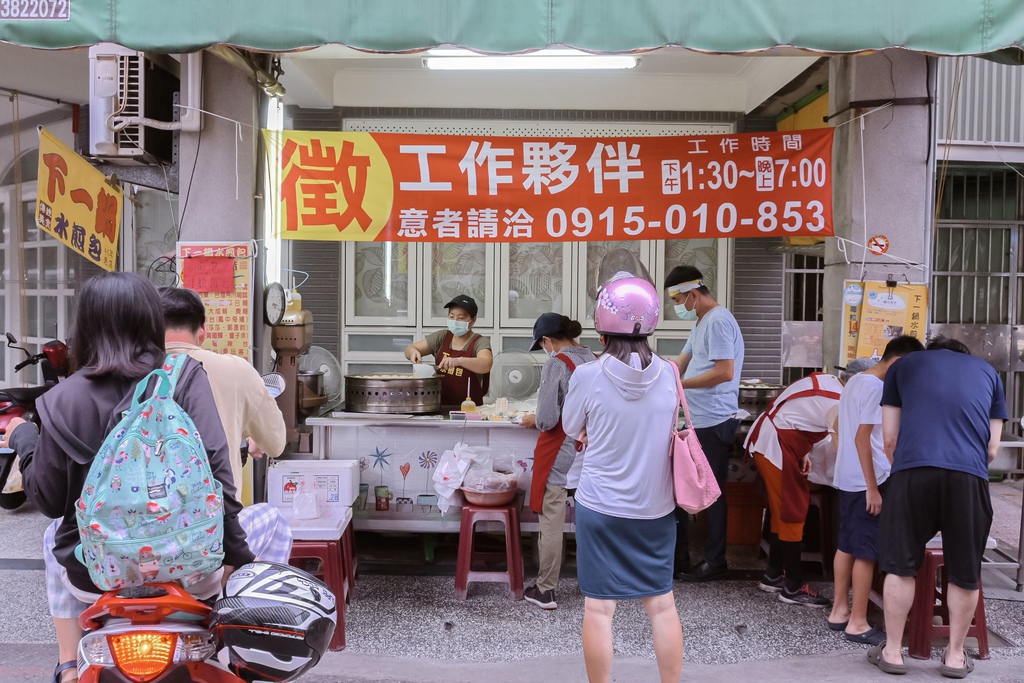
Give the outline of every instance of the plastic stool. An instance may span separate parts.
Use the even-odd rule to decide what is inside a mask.
[[[948,638],[950,630],[948,608],[946,604],[946,594],[948,587],[948,577],[944,567],[944,558],[942,549],[927,549],[922,567],[918,572],[915,582],[915,597],[908,619],[908,626],[907,630],[909,655],[917,659],[929,659],[931,655],[931,644],[933,639],[943,637]],[[979,597],[973,621],[966,636],[977,638],[980,659],[989,659],[988,633],[985,617],[984,599],[979,578]],[[934,624],[936,615],[940,617],[941,624]]]
[[[355,544],[353,527],[350,520],[341,536],[341,545],[342,567],[343,575],[346,586],[345,602],[350,603],[355,591],[355,585],[358,565],[355,553]]]
[[[836,549],[833,539],[833,530],[831,507],[827,490],[810,493],[809,508],[817,508],[817,515],[818,551],[801,551],[801,562],[817,563],[821,565],[823,578],[831,578],[834,557]],[[770,512],[766,507],[763,519],[760,549],[764,556],[768,554],[770,546],[769,540],[771,531]],[[808,539],[808,531],[805,524],[804,541]]]
[[[341,539],[330,541],[293,540],[289,564],[300,569],[306,570],[306,560],[319,560],[319,568],[317,572],[328,587],[334,593],[336,600],[337,627],[329,646],[330,651],[342,650],[345,646],[345,609],[347,598],[347,584],[344,574],[344,563],[341,548]]]
[[[455,595],[457,599],[466,600],[469,582],[508,582],[513,600],[523,600],[524,574],[520,537],[520,528],[518,511],[514,504],[495,507],[481,507],[467,504],[462,507],[459,544],[455,582]],[[505,530],[507,570],[503,572],[487,571],[472,571],[471,566],[474,561],[482,561],[496,557],[501,557],[501,553],[483,553],[474,551],[474,525],[483,521],[496,521],[504,524]]]

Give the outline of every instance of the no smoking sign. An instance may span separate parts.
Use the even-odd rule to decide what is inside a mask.
[[[889,239],[883,235],[877,235],[869,238],[867,247],[870,252],[875,255],[881,255],[886,253],[889,248]]]

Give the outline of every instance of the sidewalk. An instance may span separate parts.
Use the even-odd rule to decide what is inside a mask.
[[[511,601],[507,589],[497,584],[471,584],[468,601],[455,600],[453,576],[446,566],[435,567],[441,575],[423,576],[368,574],[374,561],[364,562],[355,597],[346,615],[347,649],[329,655],[303,682],[487,683],[585,680],[581,643],[583,600],[573,579],[564,579],[557,588],[558,609],[547,613],[528,603]],[[786,605],[757,589],[750,570],[762,562],[751,552],[730,554],[732,580],[695,584],[676,583],[676,599],[684,629],[686,649],[683,680],[732,683],[786,681],[895,681],[867,663],[863,646],[854,645],[825,627],[826,610]],[[0,514],[0,599],[7,608],[0,615],[0,681],[46,681],[55,656],[55,638],[47,612],[39,541],[48,521],[32,509]],[[979,662],[969,681],[1024,681],[1024,601],[986,599],[992,661]],[[639,602],[621,603],[613,623],[616,650],[615,681],[657,681],[649,627]],[[1014,520],[1020,517],[1020,485],[993,485],[994,506],[999,523],[992,529],[1002,545],[1017,531]],[[909,660],[912,670],[903,681],[938,680],[938,649],[929,663]],[[830,582],[814,582],[814,588],[831,596]],[[417,539],[403,541],[417,550]],[[390,568],[407,574],[405,566]]]

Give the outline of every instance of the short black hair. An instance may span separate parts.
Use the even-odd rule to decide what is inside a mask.
[[[887,343],[882,357],[882,361],[887,361],[915,352],[924,350],[924,346],[920,340],[915,337],[908,335],[902,335],[891,340]]]
[[[954,338],[949,338],[939,335],[929,339],[925,350],[948,350],[968,355],[972,355],[968,346],[962,342]]]
[[[164,343],[165,329],[159,294],[148,280],[136,273],[114,272],[92,278],[86,281],[78,293],[74,328],[71,333],[70,354],[72,371],[84,370],[87,377],[94,379],[111,376],[134,380],[140,379],[161,365],[164,359]]]
[[[703,281],[703,275],[696,267],[688,265],[680,265],[672,269],[666,278],[664,287],[667,289],[675,285],[699,280]],[[710,294],[706,284],[696,289],[703,294]]]
[[[164,287],[159,290],[166,329],[177,330],[186,330],[195,334],[206,322],[206,316],[205,307],[200,297],[195,291],[186,288]]]

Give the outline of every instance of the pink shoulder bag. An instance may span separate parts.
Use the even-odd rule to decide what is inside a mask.
[[[692,515],[711,506],[721,496],[721,491],[693,428],[678,368],[674,362],[670,362],[676,377],[678,400],[685,414],[687,428],[681,432],[677,430],[678,418],[673,421],[671,453],[674,491],[677,505]]]

